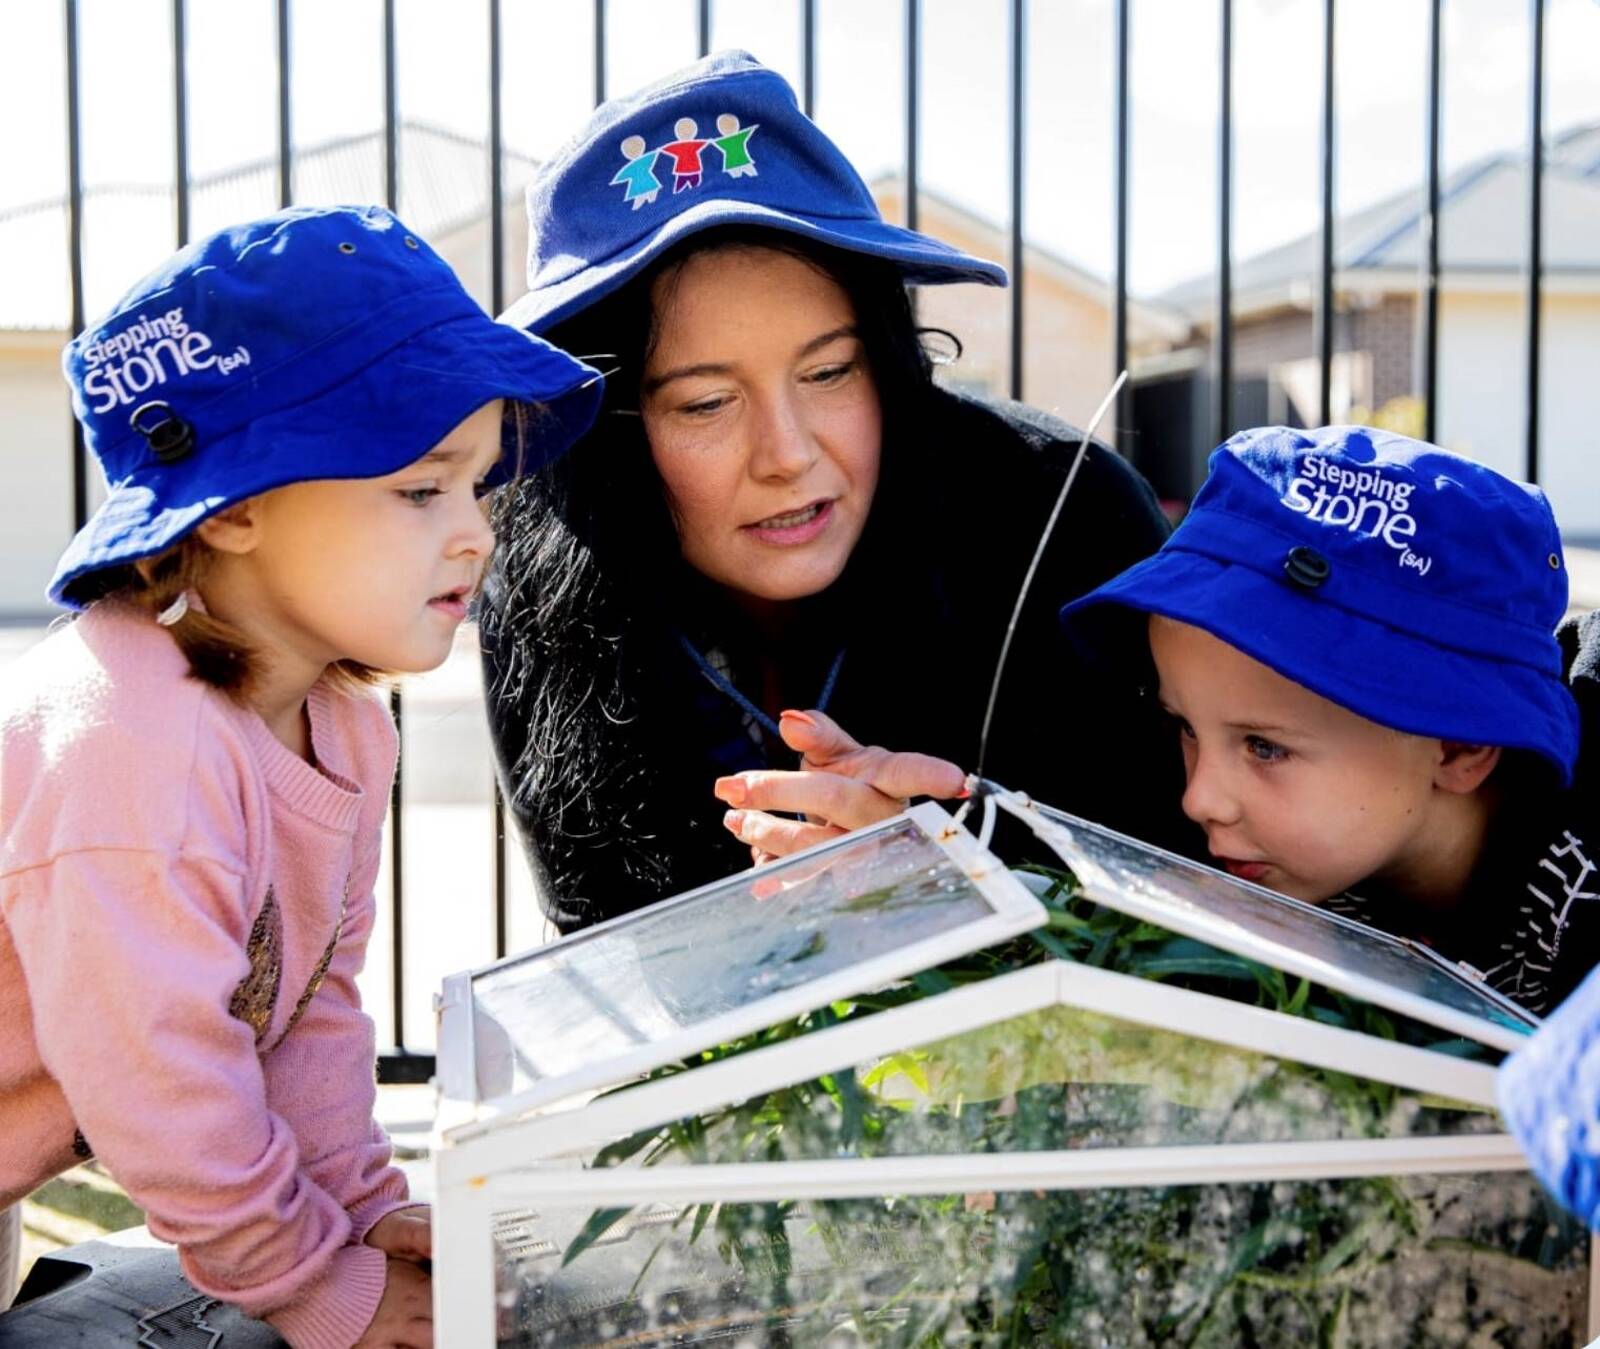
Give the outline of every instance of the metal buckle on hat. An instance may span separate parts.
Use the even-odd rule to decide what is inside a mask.
[[[130,416],[130,426],[145,438],[155,459],[163,465],[177,462],[188,456],[195,448],[195,438],[193,425],[175,412],[166,401],[154,400],[137,407]],[[152,422],[147,414],[154,414],[157,419]]]
[[[1331,575],[1331,565],[1327,558],[1312,548],[1302,545],[1291,548],[1283,564],[1284,573],[1292,583],[1309,590],[1321,586]]]

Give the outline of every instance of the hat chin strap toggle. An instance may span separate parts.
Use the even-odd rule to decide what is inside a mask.
[[[166,401],[154,400],[143,404],[130,415],[130,426],[145,438],[157,462],[164,465],[177,462],[187,457],[196,448],[193,425],[177,414]]]
[[[1331,576],[1331,565],[1326,557],[1312,548],[1302,545],[1292,548],[1285,559],[1283,569],[1289,581],[1306,590],[1311,590],[1321,586]]]

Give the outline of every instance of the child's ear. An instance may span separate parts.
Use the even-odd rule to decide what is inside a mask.
[[[202,521],[196,528],[197,535],[210,548],[220,552],[241,555],[252,552],[260,541],[260,513],[257,499],[252,498],[236,504]]]
[[[1463,795],[1469,794],[1480,787],[1500,761],[1502,751],[1500,746],[1473,745],[1450,741],[1441,741],[1439,758],[1434,775],[1434,785],[1445,791]]]

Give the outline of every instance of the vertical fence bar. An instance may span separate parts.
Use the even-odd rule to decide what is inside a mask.
[[[1321,150],[1321,209],[1319,287],[1316,339],[1319,374],[1318,425],[1328,425],[1332,420],[1332,375],[1334,344],[1335,184],[1335,0],[1324,0]]]
[[[178,247],[182,247],[189,241],[190,223],[186,57],[186,0],[172,0],[172,19],[174,90],[175,235]]]
[[[402,698],[398,686],[390,691],[391,711],[401,745],[391,790],[390,831],[390,888],[392,939],[391,963],[393,1040],[398,1053],[405,1055],[404,980],[404,894],[403,785],[404,767]],[[397,210],[399,194],[398,105],[395,0],[383,0],[383,62],[384,96],[383,135],[385,205],[392,211]]]
[[[1424,440],[1437,441],[1438,336],[1440,272],[1439,221],[1441,166],[1442,0],[1430,0],[1429,65],[1426,135],[1426,203],[1423,226],[1425,252],[1422,302],[1421,375],[1424,404]]]
[[[1129,357],[1128,252],[1129,206],[1129,25],[1131,0],[1116,0],[1114,50],[1114,174],[1113,379],[1127,367]],[[1116,442],[1119,449],[1131,463],[1135,458],[1131,390],[1124,384],[1115,412]]]
[[[905,219],[908,229],[918,230],[919,211],[920,88],[921,44],[920,30],[921,0],[905,0],[905,47],[904,54],[906,102],[905,107],[906,130],[905,143]]]
[[[399,131],[396,30],[396,0],[384,0],[383,16],[384,24],[384,120],[383,127],[385,204],[392,211],[398,211],[400,181],[399,176]]]
[[[1232,0],[1220,0],[1221,25],[1219,59],[1220,94],[1219,105],[1218,212],[1218,304],[1215,351],[1215,422],[1213,443],[1221,444],[1231,434],[1233,417],[1232,280],[1231,204],[1232,196]]]
[[[606,0],[594,0],[594,26],[593,75],[594,98],[596,107],[606,101],[606,13],[607,7]]]
[[[278,147],[278,169],[279,207],[288,207],[293,199],[290,89],[291,85],[290,22],[290,0],[277,0]]]
[[[504,307],[504,221],[503,217],[504,169],[502,74],[502,0],[488,0],[489,153],[488,158],[490,208],[490,310],[498,315]]]
[[[802,109],[807,117],[815,117],[815,76],[817,43],[816,20],[816,0],[801,0]]]
[[[1538,482],[1540,469],[1540,427],[1539,414],[1543,251],[1542,246],[1545,9],[1544,0],[1531,0],[1531,93],[1529,147],[1529,266],[1527,286],[1527,394],[1525,464],[1524,475],[1529,482]]]
[[[498,314],[504,309],[503,128],[502,115],[501,34],[502,0],[489,0],[489,141],[490,247],[491,251],[490,284],[491,312]],[[492,773],[492,838],[495,950],[496,959],[508,952],[508,911],[505,806],[497,775]]]
[[[77,0],[64,0],[64,31],[66,51],[67,141],[68,176],[67,215],[71,332],[74,337],[82,331],[85,322],[84,309],[82,228],[83,201],[81,147],[80,63],[78,9]],[[72,503],[74,533],[82,528],[87,518],[88,477],[86,448],[81,423],[73,416]]]
[[[1010,176],[1010,397],[1019,401],[1023,398],[1024,378],[1024,260],[1023,184],[1025,120],[1025,46],[1026,0],[1012,0],[1010,34],[1011,91],[1010,125],[1011,153]]]
[[[697,0],[697,51],[699,56],[703,57],[709,54],[711,41],[711,0]]]

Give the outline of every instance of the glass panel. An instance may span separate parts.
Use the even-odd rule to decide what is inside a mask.
[[[905,0],[816,0],[815,120],[867,182],[887,220],[900,225],[906,222],[905,184],[906,140]],[[752,47],[764,62],[776,60],[782,70],[783,49],[770,58],[765,47]],[[722,5],[715,6],[719,34]],[[922,298],[937,288],[922,288]]]
[[[1436,438],[1439,444],[1480,461],[1515,479],[1525,478],[1527,396],[1525,275],[1529,253],[1528,162],[1532,7],[1487,0],[1452,0],[1445,6],[1442,59],[1442,131],[1443,181],[1438,229],[1441,260]],[[1585,63],[1593,79],[1592,54]]]
[[[1181,516],[1205,476],[1207,456],[1217,443],[1215,350],[1218,310],[1219,197],[1220,11],[1217,2],[1149,1],[1129,5],[1129,191],[1130,385],[1125,406],[1130,408],[1134,427],[1117,441],[1149,481],[1173,519]],[[1296,52],[1296,103],[1315,100],[1314,54]],[[1251,75],[1235,64],[1235,101]],[[1236,265],[1245,259],[1235,242]]]
[[[1036,0],[1026,6],[1024,214],[1025,232],[1023,390],[1026,401],[1081,427],[1089,418],[1114,378],[1114,126],[1114,6],[1107,0],[1085,0],[1069,5]],[[1142,342],[1150,332],[1146,305],[1130,305],[1131,341]],[[1127,451],[1114,410],[1101,423],[1096,437]]]
[[[983,258],[1008,263],[1010,201],[1009,6],[999,0],[921,0],[918,229]],[[981,285],[922,286],[916,291],[919,323],[951,331],[961,343],[960,359],[935,366],[935,377],[942,386],[970,395],[1004,399],[1010,390],[1010,296],[1007,290]],[[1057,127],[1041,132],[1047,140],[1063,139]],[[1076,406],[1062,415],[1087,418]],[[1100,397],[1098,391],[1087,405],[1090,412]],[[892,124],[904,125],[903,109]]]
[[[1587,1239],[1526,1174],[1510,1173],[1153,1189],[1000,1193],[665,1208],[596,1216],[576,1210],[503,1214],[496,1226],[501,1346],[836,1344],[1307,1345],[1329,1342],[1381,1346],[1500,1344],[1566,1346],[1582,1342],[1587,1288]]]
[[[1600,5],[1576,0],[1551,0],[1546,10],[1546,155],[1543,185],[1542,250],[1545,271],[1541,302],[1540,421],[1540,483],[1547,490],[1566,541],[1591,547],[1600,542],[1600,456],[1595,455],[1591,421],[1584,420],[1593,403],[1583,396],[1593,378],[1600,303],[1595,280],[1600,267],[1600,81],[1594,77],[1600,56]],[[1593,582],[1583,585],[1573,576],[1573,605],[1590,608],[1595,602]]]
[[[1332,420],[1378,426],[1421,439],[1425,428],[1425,389],[1418,359],[1425,322],[1420,291],[1425,255],[1423,217],[1426,201],[1429,12],[1426,5],[1396,6],[1384,0],[1340,0],[1336,17],[1335,244],[1336,256]],[[1389,66],[1367,59],[1378,48],[1384,49]],[[1318,282],[1310,266],[1305,273],[1308,295]],[[1409,71],[1408,78],[1395,79],[1396,69]]]
[[[293,201],[297,204],[383,203],[385,197],[384,108],[384,48],[383,5],[376,0],[353,0],[337,5],[292,4],[290,8],[290,44]],[[262,53],[263,59],[275,62],[275,53]]]
[[[1238,950],[1240,937],[1267,942],[1326,968],[1326,974],[1310,975],[1334,989],[1342,986],[1341,974],[1357,976],[1524,1034],[1536,1023],[1488,990],[1398,940],[1369,927],[1273,893],[1043,806],[1041,812],[1069,828],[1081,860],[1104,873],[1103,885],[1079,875],[1090,898],[1119,910],[1136,900],[1138,916],[1173,927],[1228,950]]]
[[[696,60],[697,8],[690,0],[607,0],[605,22],[607,47],[606,94],[609,99],[628,95]],[[572,60],[587,63],[587,52],[573,51]],[[561,6],[540,5],[540,11]]]
[[[595,1164],[698,1162],[721,1163],[1036,1151],[1110,1147],[1248,1143],[1493,1133],[1501,1128],[1493,1111],[1073,1007],[1052,1006],[857,1065],[852,1070],[758,1096],[739,1105],[643,1132],[601,1151]]]
[[[902,821],[812,856],[746,873],[491,969],[474,979],[474,1040],[479,1089],[485,1098],[516,1091],[620,1054],[735,1010],[755,1008],[762,1000],[993,915],[993,906],[958,866],[914,822]]]

